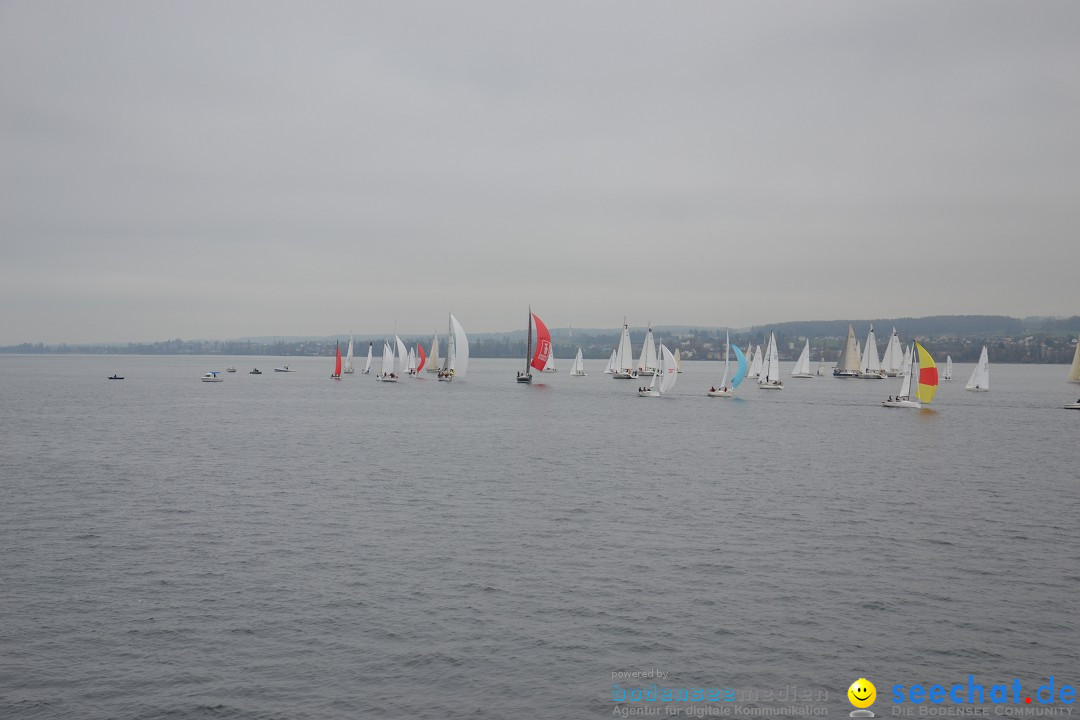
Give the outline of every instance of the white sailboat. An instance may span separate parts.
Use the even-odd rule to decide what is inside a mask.
[[[613,374],[616,370],[617,349],[613,349],[612,353],[609,360],[608,364],[605,370],[604,369],[604,374]]]
[[[542,372],[552,373],[556,373],[557,369],[554,364],[554,357],[553,348],[549,353],[548,357]]]
[[[832,371],[833,377],[842,378],[854,378],[858,377],[861,358],[858,342],[855,337],[853,327],[849,323],[849,332],[844,344],[839,352],[837,361]]]
[[[746,374],[747,366],[746,360],[739,349],[734,347],[739,365],[734,378],[730,377],[730,354],[732,347],[730,343],[729,333],[725,332],[725,355],[723,379],[719,388],[714,386],[709,389],[706,396],[715,397],[730,398],[734,396],[734,389],[739,385]]]
[[[1073,383],[1080,383],[1080,340],[1078,340],[1074,356],[1067,379],[1068,382]]]
[[[678,374],[683,372],[681,362],[681,353],[679,348],[676,348],[673,354]]]
[[[779,368],[778,353],[774,333],[770,333],[770,337],[763,364],[762,373],[759,373],[758,382],[759,389],[783,389],[783,382],[779,380],[780,374]]]
[[[369,347],[366,360],[365,366],[361,373],[365,374],[370,374],[373,356],[372,342],[369,341]]]
[[[673,354],[661,343],[660,348],[660,365],[658,372],[654,373],[648,387],[639,387],[638,394],[642,397],[660,397],[670,391],[676,383],[678,374]]]
[[[757,378],[760,376],[764,362],[761,347],[759,344],[752,352],[749,369],[747,377],[753,378]]]
[[[376,380],[383,382],[397,382],[398,378],[395,367],[395,360],[394,351],[390,344],[384,341],[381,363],[381,370],[376,376]]]
[[[416,374],[417,360],[415,353],[412,347],[409,347],[407,353],[407,373],[411,376]]]
[[[348,345],[347,352],[342,372],[346,374],[354,374],[353,359],[354,342],[352,336],[350,336],[350,340]]]
[[[579,347],[576,354],[570,376],[580,377],[586,375],[584,368],[582,349]]]
[[[433,338],[427,361],[426,372],[432,373],[436,373],[440,371],[440,351],[437,331],[433,336]]]
[[[648,327],[644,343],[639,358],[637,366],[637,376],[642,377],[650,375],[655,375],[658,371],[658,357],[655,340],[650,323]]]
[[[977,392],[988,392],[990,389],[990,382],[987,346],[983,345],[979,359],[965,387],[965,390]]]
[[[819,362],[817,366],[816,373],[817,376],[825,376],[824,349],[819,357]]]
[[[791,378],[813,378],[815,376],[810,367],[810,354],[809,339],[807,338],[802,351],[799,356],[791,373]]]
[[[615,369],[612,375],[613,379],[632,379],[637,377],[636,371],[633,367],[633,353],[628,326],[624,321],[624,326],[619,345],[616,352]]]
[[[894,326],[885,351],[881,361],[881,370],[889,377],[895,377],[899,376],[903,369],[905,354],[899,339],[897,330]]]
[[[872,323],[867,338],[866,345],[862,353],[859,373],[858,377],[866,379],[884,379],[886,376],[882,369],[878,354],[875,335]]]
[[[459,321],[453,315],[449,313],[448,328],[448,340],[446,354],[443,367],[438,374],[438,380],[447,382],[457,379],[463,379],[467,373],[469,357],[469,345],[467,337]]]
[[[953,373],[953,364],[951,359],[951,355],[947,355],[943,379],[947,381],[951,381]]]

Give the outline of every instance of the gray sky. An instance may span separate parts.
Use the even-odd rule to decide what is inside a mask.
[[[426,333],[445,326],[448,309],[472,332],[523,328],[528,303],[552,326],[613,327],[622,322],[737,326],[788,320],[943,314],[1071,315],[1080,312],[1080,2],[531,2],[49,2],[0,0],[0,303],[0,344],[391,332]]]

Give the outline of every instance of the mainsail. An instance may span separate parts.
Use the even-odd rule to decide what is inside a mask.
[[[467,337],[459,321],[451,313],[450,320],[452,331],[454,356],[453,363],[454,374],[456,379],[464,378],[468,370],[469,354],[469,345]]]
[[[1076,383],[1080,383],[1080,340],[1078,340],[1076,349],[1070,370],[1067,379],[1069,382]]]
[[[979,359],[965,387],[968,390],[979,390],[984,391],[989,390],[990,384],[987,346],[983,345]]]

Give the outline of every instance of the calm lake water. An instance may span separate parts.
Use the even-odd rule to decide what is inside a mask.
[[[0,716],[26,718],[559,718],[612,717],[612,673],[656,669],[670,674],[661,684],[765,691],[797,686],[828,696],[816,704],[834,717],[847,717],[846,688],[859,676],[876,682],[882,717],[892,684],[981,682],[1080,682],[1078,494],[1080,413],[1060,408],[1080,395],[1062,366],[992,366],[992,393],[963,392],[970,365],[958,365],[928,411],[887,410],[877,406],[901,381],[789,380],[781,393],[744,385],[734,401],[706,398],[706,387],[721,380],[719,364],[688,362],[670,398],[638,399],[635,381],[614,381],[592,360],[585,378],[539,374],[533,387],[512,381],[522,362],[473,359],[467,379],[447,385],[429,375],[388,385],[359,374],[332,382],[330,359],[289,358],[297,373],[274,374],[280,358],[0,356],[0,541]],[[241,371],[213,385],[197,378],[232,363]]]

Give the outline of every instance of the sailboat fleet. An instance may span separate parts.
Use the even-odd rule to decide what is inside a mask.
[[[952,379],[952,357],[947,355],[940,376],[937,364],[924,346],[914,341],[904,350],[895,327],[891,331],[883,356],[878,360],[873,325],[869,331],[864,349],[856,338],[851,324],[832,374],[836,377],[902,377],[899,392],[880,403],[888,408],[919,408],[932,403],[939,381]],[[439,380],[448,382],[466,376],[469,359],[469,342],[463,327],[452,313],[448,313],[445,354],[440,354],[439,333],[434,334],[428,353],[420,343],[409,349],[397,334],[384,342],[376,381],[397,382],[403,376],[419,377],[424,371],[437,373]],[[650,324],[635,368],[628,324],[624,321],[619,343],[607,361],[604,373],[619,379],[650,377],[650,384],[637,387],[640,397],[660,397],[670,393],[681,370],[678,353],[657,342]],[[706,393],[708,397],[733,398],[744,378],[755,377],[758,389],[784,389],[780,376],[776,333],[770,333],[764,349],[753,345],[750,361],[739,347],[731,344],[729,332],[725,336],[722,379],[719,386],[711,386]],[[553,368],[553,350],[550,331],[537,314],[528,309],[525,369],[517,373],[516,381],[527,385],[533,381],[532,371],[551,372]],[[816,370],[811,368],[811,346],[807,337],[790,373],[791,378],[810,379],[824,374],[824,352],[820,354]],[[964,390],[987,393],[990,389],[988,349],[984,344]],[[340,340],[334,347],[334,380],[353,373],[354,338],[350,336],[347,350],[343,359]],[[1080,341],[1077,342],[1066,381],[1080,384]],[[582,347],[577,348],[568,374],[572,377],[586,377]],[[370,374],[373,361],[373,345],[370,341],[362,374]],[[222,378],[215,371],[201,378],[205,382],[221,382]],[[1080,399],[1063,407],[1080,410]],[[277,372],[296,372],[286,365]],[[731,357],[736,358],[733,374]]]

